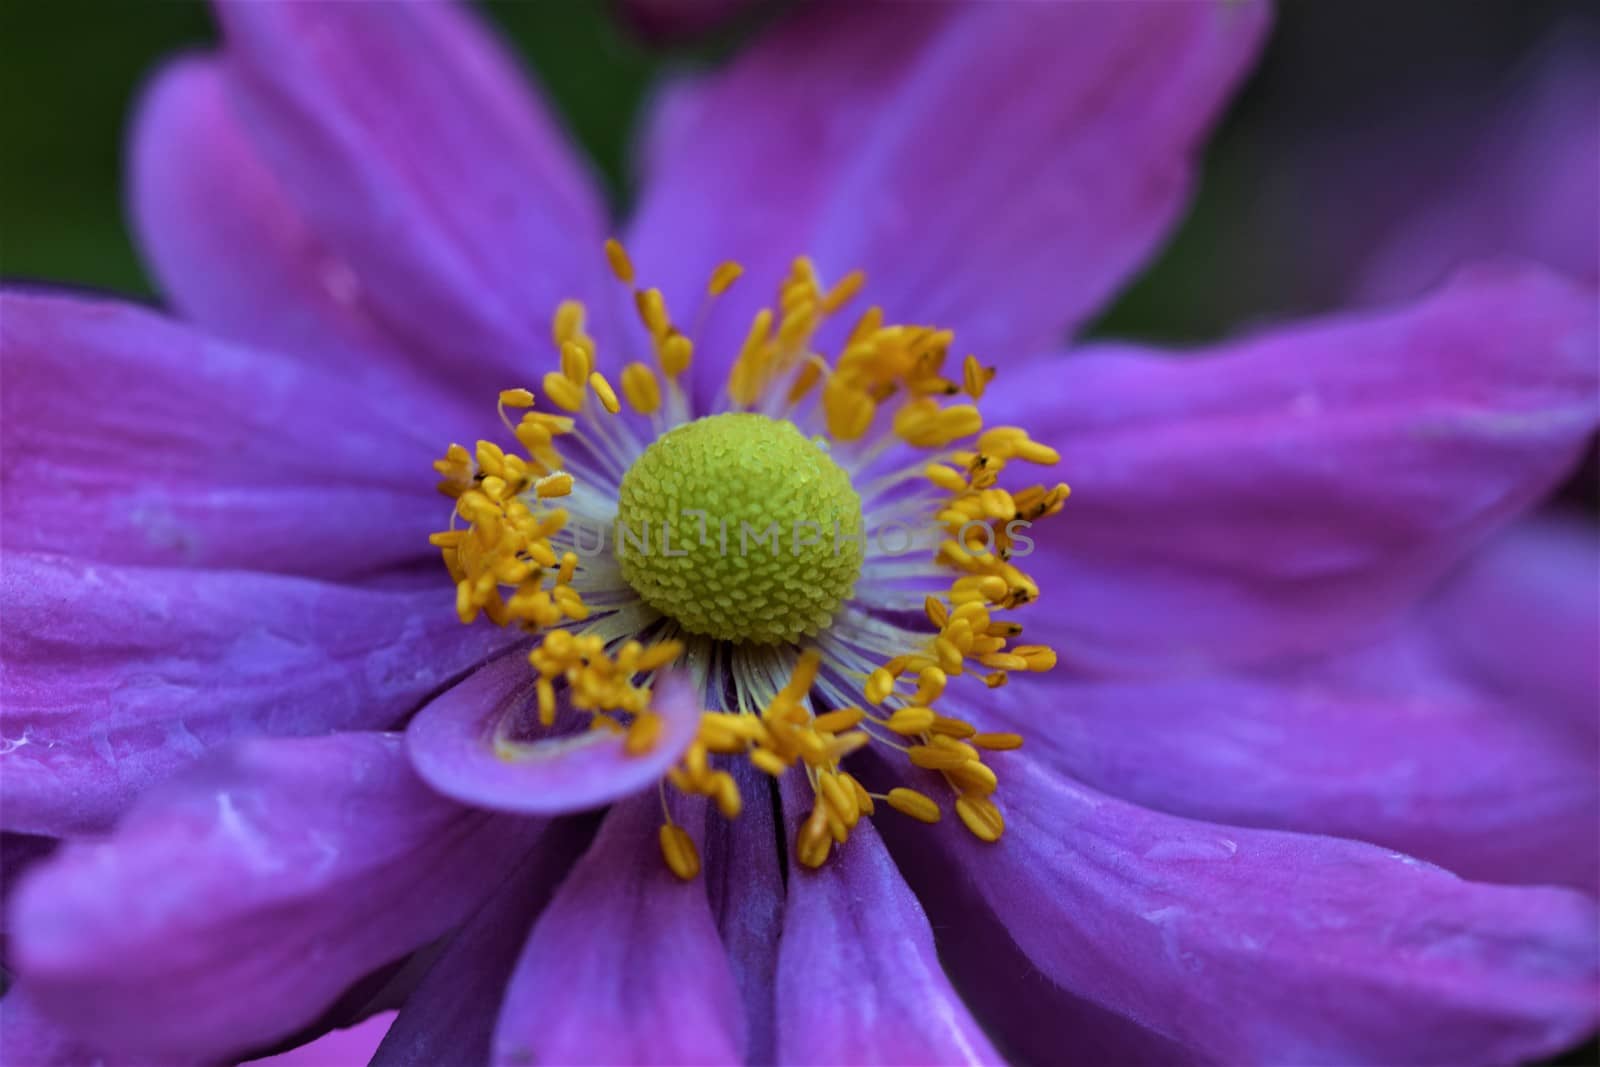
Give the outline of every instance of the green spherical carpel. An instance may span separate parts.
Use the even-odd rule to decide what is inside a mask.
[[[792,423],[756,414],[730,413],[702,418],[664,433],[632,464],[621,484],[614,543],[623,576],[643,600],[693,633],[731,641],[772,644],[819,633],[851,594],[862,566],[862,506],[847,474],[819,444],[805,437]]]

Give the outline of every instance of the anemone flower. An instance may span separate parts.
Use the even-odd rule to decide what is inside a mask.
[[[1186,202],[1199,140],[1257,51],[1268,18],[1255,4],[806,5],[718,72],[666,88],[640,147],[642,198],[615,228],[583,170],[495,42],[454,6],[221,4],[225,48],[169,67],[144,98],[132,140],[133,217],[177,319],[99,299],[5,296],[4,829],[64,843],[31,867],[10,900],[6,1062],[90,1057],[217,1063],[306,1037],[404,994],[375,1063],[1509,1062],[1557,1051],[1591,1031],[1596,1010],[1595,742],[1591,544],[1502,556],[1493,538],[1559,483],[1599,421],[1593,300],[1541,268],[1473,268],[1411,305],[1282,326],[1181,358],[1128,345],[1060,346],[1150,254]]]

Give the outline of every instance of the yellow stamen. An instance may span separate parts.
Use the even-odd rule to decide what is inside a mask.
[[[606,411],[612,414],[617,414],[620,410],[620,405],[617,395],[608,380],[597,370],[588,375],[588,384],[593,389]]]
[[[708,293],[712,296],[719,296],[726,292],[744,273],[743,268],[739,263],[732,261],[725,261],[717,266],[713,272],[708,287]]]
[[[697,848],[687,832],[681,827],[669,822],[662,825],[659,832],[660,849],[667,866],[680,879],[686,881],[693,880],[701,870]]]
[[[900,812],[925,823],[933,824],[940,821],[941,813],[936,803],[924,794],[908,788],[901,787],[890,790],[885,799],[890,806]]]
[[[629,285],[633,283],[635,275],[631,259],[621,243],[615,237],[606,241],[604,246],[605,256],[614,276],[621,282]]]

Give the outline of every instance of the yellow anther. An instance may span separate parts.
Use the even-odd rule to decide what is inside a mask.
[[[895,678],[887,669],[877,668],[869,677],[864,688],[864,698],[873,705],[881,704],[892,693],[895,683]]]
[[[501,391],[499,395],[499,404],[505,407],[514,408],[528,408],[534,406],[535,398],[531,391],[524,388],[515,388]]]
[[[570,381],[580,387],[587,378],[593,365],[592,351],[587,346],[576,341],[567,341],[560,349],[561,373]]]
[[[708,286],[708,293],[712,296],[719,296],[726,292],[744,273],[743,268],[739,263],[732,261],[725,261],[717,266],[712,273]]]
[[[964,720],[952,717],[937,716],[927,732],[938,735],[961,739],[969,739],[976,735],[976,728]]]
[[[860,814],[853,789],[829,772],[822,772],[818,777],[818,788],[822,797],[848,828],[853,828],[858,821]]]
[[[963,793],[970,793],[985,796],[991,795],[997,788],[998,781],[994,771],[981,762],[970,761],[949,769],[944,772],[954,786]]]
[[[558,305],[552,324],[552,338],[558,349],[566,342],[573,340],[582,333],[585,319],[585,308],[581,302],[574,300],[565,300]]]
[[[553,682],[548,677],[540,677],[537,683],[538,716],[541,726],[548,727],[553,726],[556,716],[556,702]]]
[[[833,837],[828,823],[826,807],[818,805],[804,822],[797,837],[796,848],[796,856],[803,865],[815,869],[825,862],[833,844]]]
[[[685,881],[693,880],[700,872],[700,862],[697,849],[692,839],[684,828],[669,822],[662,825],[659,831],[659,839],[662,855],[668,867],[676,876]]]
[[[966,476],[953,468],[940,464],[931,464],[926,467],[924,472],[929,481],[940,488],[952,492],[962,492],[968,488]]]
[[[983,367],[975,356],[969,354],[965,359],[963,365],[963,387],[965,392],[975,400],[981,399],[989,382],[993,380],[996,373],[996,369]]]
[[[859,293],[865,284],[866,276],[862,270],[855,270],[844,276],[822,299],[821,308],[824,314],[834,314]]]
[[[788,770],[789,764],[775,752],[769,749],[757,749],[750,754],[750,760],[753,765],[764,772],[774,777],[780,777]]]
[[[712,777],[713,788],[712,797],[724,819],[736,819],[742,810],[742,799],[735,780],[729,773],[718,771]]]
[[[1022,659],[1026,665],[1025,669],[1032,672],[1044,672],[1053,669],[1057,663],[1057,653],[1047,646],[1037,645],[1020,645],[1011,650],[1013,654]]]
[[[654,371],[648,366],[640,362],[631,362],[624,367],[620,377],[623,393],[631,408],[641,414],[652,414],[659,410],[661,403],[659,384]]]
[[[851,707],[828,712],[816,717],[812,723],[814,730],[837,733],[853,728],[863,720],[864,714],[861,708]]]
[[[654,338],[664,338],[672,328],[662,292],[658,289],[652,288],[635,292],[635,307],[640,320]]]
[[[887,723],[887,728],[898,734],[910,736],[926,732],[934,723],[936,716],[932,709],[925,707],[904,707],[893,712]]]
[[[891,807],[900,812],[925,823],[932,824],[939,822],[942,815],[937,804],[924,794],[911,789],[902,787],[893,789],[886,795],[885,800]]]
[[[675,378],[682,374],[691,363],[693,352],[693,344],[689,338],[679,333],[674,332],[662,339],[658,348],[658,356],[663,372],[669,376]]]
[[[633,265],[629,256],[622,244],[615,237],[606,241],[604,247],[605,256],[612,272],[619,281],[629,285],[633,284],[635,276]]]
[[[655,671],[672,663],[680,657],[685,647],[681,641],[672,640],[658,643],[643,651],[636,669],[640,674]]]
[[[970,831],[981,840],[988,842],[995,842],[1002,836],[1004,829],[1004,817],[994,803],[986,796],[964,794],[958,798],[955,805],[958,816]]]
[[[612,414],[617,414],[620,410],[620,405],[617,395],[608,380],[598,371],[589,373],[588,382],[606,411]]]
[[[971,744],[980,748],[992,750],[1013,750],[1021,747],[1024,739],[1017,733],[976,733],[969,738]]]
[[[913,764],[921,768],[939,770],[958,766],[967,761],[967,757],[960,752],[933,745],[914,745],[908,751],[908,757]]]
[[[542,381],[543,390],[550,400],[563,410],[574,412],[581,410],[583,403],[583,387],[559,371],[551,371],[544,375]]]
[[[836,438],[845,441],[859,440],[869,429],[877,406],[868,394],[836,374],[828,380],[823,389],[823,404],[829,433]]]
[[[571,493],[574,483],[573,475],[563,472],[559,472],[539,479],[535,484],[536,494],[541,498],[551,498],[565,496]]]
[[[654,748],[663,730],[663,721],[660,716],[649,711],[637,716],[629,726],[626,734],[624,747],[627,754],[634,756],[642,755]]]

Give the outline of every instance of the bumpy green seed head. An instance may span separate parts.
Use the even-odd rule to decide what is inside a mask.
[[[862,506],[848,476],[828,454],[790,423],[755,414],[731,413],[703,418],[671,430],[655,441],[634,463],[621,482],[615,544],[623,576],[648,604],[679,622],[686,631],[725,640],[770,644],[819,633],[852,592],[861,568]],[[640,546],[648,529],[648,549]]]

